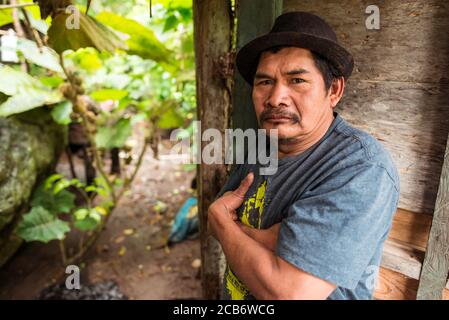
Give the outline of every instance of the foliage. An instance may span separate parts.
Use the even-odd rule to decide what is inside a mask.
[[[124,192],[129,188],[138,170],[147,146],[157,140],[161,130],[189,126],[194,117],[195,97],[193,35],[191,0],[153,0],[152,19],[148,17],[148,0],[132,0],[124,2],[117,0],[74,1],[66,0],[38,0],[39,7],[28,7],[19,11],[19,16],[26,31],[27,38],[18,38],[16,50],[21,66],[0,66],[0,78],[9,80],[0,82],[0,116],[10,116],[35,108],[49,108],[54,121],[62,125],[80,123],[84,129],[98,175],[93,184],[87,186],[77,179],[68,179],[58,174],[50,176],[34,191],[30,211],[24,215],[16,230],[17,234],[27,241],[42,241],[59,240],[64,263],[79,259],[98,236]],[[123,170],[120,176],[106,174],[103,158],[108,150],[117,148],[129,152],[127,142],[132,132],[133,124],[144,121],[144,142],[143,147],[132,170]],[[67,233],[75,229],[89,236],[73,257],[67,257],[64,247],[64,239]],[[81,11],[79,15],[79,28],[67,28],[67,21],[74,18],[63,9],[70,3],[77,4]],[[0,26],[13,22],[12,11],[0,9]],[[81,199],[75,203],[75,194]]]
[[[109,202],[105,201],[96,206],[92,205],[92,198],[96,193],[101,194],[102,198],[107,198],[109,194],[107,189],[100,179],[96,179],[94,184],[87,186],[77,179],[67,179],[59,174],[53,174],[40,184],[33,194],[31,202],[31,210],[23,216],[23,220],[18,225],[15,232],[26,241],[38,241],[46,243],[52,240],[63,240],[65,236],[71,229],[75,228],[83,232],[93,231],[101,225],[102,219],[107,216],[111,206]],[[75,204],[75,194],[68,190],[73,187],[79,195],[80,194],[84,200],[84,207],[77,207]]]

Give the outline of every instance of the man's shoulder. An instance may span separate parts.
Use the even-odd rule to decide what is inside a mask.
[[[357,128],[345,121],[342,121],[335,129],[336,133],[342,136],[351,152],[347,155],[349,161],[361,164],[365,164],[368,166],[376,166],[385,170],[391,178],[396,187],[399,188],[399,177],[396,166],[389,152],[385,148],[380,141],[367,132]]]

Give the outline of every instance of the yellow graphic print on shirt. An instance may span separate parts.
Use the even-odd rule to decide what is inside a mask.
[[[263,213],[265,198],[265,194],[267,181],[265,179],[258,187],[256,192],[244,202],[241,220],[242,223],[250,227],[260,229]],[[229,295],[232,300],[244,300],[246,296],[249,292],[245,285],[238,279],[229,267],[227,269],[226,284],[226,288]]]

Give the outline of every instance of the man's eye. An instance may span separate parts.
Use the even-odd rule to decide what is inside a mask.
[[[294,84],[297,84],[305,82],[303,79],[299,78],[294,78],[290,81]]]
[[[272,82],[272,80],[263,80],[258,83],[261,85],[270,85]]]

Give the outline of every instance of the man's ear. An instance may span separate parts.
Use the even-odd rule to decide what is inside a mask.
[[[343,95],[345,87],[345,81],[344,77],[340,77],[338,78],[333,80],[332,84],[331,85],[329,95],[331,108],[334,108],[338,103],[341,99]]]

